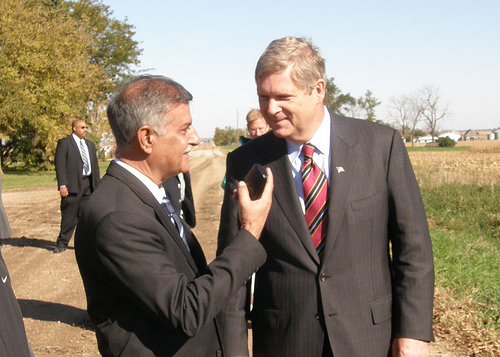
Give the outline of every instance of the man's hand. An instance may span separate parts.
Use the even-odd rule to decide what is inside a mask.
[[[68,190],[66,186],[61,186],[59,190],[60,192],[60,196],[64,198],[68,196]]]
[[[392,357],[428,357],[428,342],[413,339],[405,338],[395,338],[392,344]]]
[[[252,201],[249,196],[248,188],[244,182],[240,181],[238,184],[238,189],[235,193],[239,201],[239,213],[241,224],[241,229],[244,229],[248,231],[258,239],[259,239],[270,209],[272,201],[272,194],[274,186],[272,173],[270,168],[266,168],[266,172],[268,177],[263,193],[260,199]]]

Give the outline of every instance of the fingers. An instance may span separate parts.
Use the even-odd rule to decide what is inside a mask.
[[[272,202],[272,195],[274,184],[272,173],[270,169],[266,167],[266,172],[268,176],[264,190],[260,199],[254,200],[252,201],[250,197],[247,185],[242,181],[238,183],[238,188],[237,192],[239,201],[241,228],[247,230],[258,239],[259,239],[267,218]]]
[[[268,167],[266,167],[266,172],[268,177],[266,183],[266,185],[263,192],[263,195],[272,195],[272,192],[274,188],[274,184],[273,175],[271,169]]]
[[[245,182],[243,181],[239,181],[238,184],[238,188],[236,191],[237,198],[239,199],[240,203],[243,201],[243,204],[249,204],[246,202],[250,201],[249,193],[248,188]]]

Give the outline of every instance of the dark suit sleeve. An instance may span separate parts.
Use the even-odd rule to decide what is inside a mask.
[[[245,309],[246,303],[247,289],[245,284],[240,289],[228,303],[218,319],[222,335],[223,342],[230,342],[229,346],[225,346],[225,355],[232,356],[248,356],[248,343],[247,318]],[[217,255],[222,254],[237,234],[239,228],[238,209],[238,203],[232,197],[232,192],[237,186],[237,181],[234,177],[235,164],[232,159],[232,155],[230,153],[227,158],[226,181],[223,204],[221,211],[221,217],[219,229]]]
[[[63,185],[67,186],[69,182],[68,179],[66,169],[67,167],[66,162],[68,154],[69,147],[68,142],[65,137],[65,139],[59,139],[57,145],[55,155],[55,163],[56,173],[58,185],[58,189]]]
[[[432,320],[434,277],[432,247],[424,208],[419,188],[404,145],[399,135],[395,133],[393,140],[387,176],[389,199],[389,233],[392,244],[393,260],[393,338],[403,337],[429,341],[433,341],[432,328]]]
[[[196,217],[195,210],[194,201],[191,184],[190,173],[184,174],[185,186],[185,196],[182,202],[182,208],[184,215],[184,219],[188,225],[194,228],[196,225]]]
[[[86,140],[87,146],[88,146],[91,163],[92,173],[92,189],[95,190],[100,179],[100,173],[98,161],[96,148],[93,142]]]
[[[142,311],[160,324],[170,329],[181,331],[191,337],[197,335],[207,322],[215,318],[225,305],[230,296],[237,291],[257,268],[263,264],[266,258],[265,251],[259,242],[247,231],[240,231],[232,242],[221,255],[209,264],[204,272],[195,278],[194,273],[184,255],[168,232],[159,222],[138,209],[137,212],[116,212],[108,214],[100,223],[96,231],[96,248],[99,259],[103,264],[109,279],[121,291]]]

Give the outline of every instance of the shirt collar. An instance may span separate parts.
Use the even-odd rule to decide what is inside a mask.
[[[322,154],[328,157],[330,152],[330,142],[331,122],[329,113],[326,107],[324,107],[324,116],[320,126],[309,142],[315,146]],[[287,149],[289,157],[291,162],[293,162],[297,159],[301,152],[303,144],[298,144],[287,140]]]
[[[85,139],[81,139],[76,135],[73,133],[71,134],[76,143],[79,144],[81,140],[82,142],[82,140],[84,141]]]
[[[119,165],[128,171],[143,183],[153,195],[157,201],[161,204],[164,197],[166,196],[165,191],[162,185],[159,187],[149,178],[139,171],[131,166],[122,161],[118,159],[113,160]]]

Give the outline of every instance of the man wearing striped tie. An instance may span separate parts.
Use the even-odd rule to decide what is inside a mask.
[[[391,128],[362,120],[341,117],[327,111],[324,105],[326,94],[326,80],[324,60],[309,40],[287,37],[272,42],[259,59],[255,73],[260,108],[272,131],[242,146],[227,156],[227,182],[221,216],[218,252],[222,252],[238,228],[236,205],[231,199],[231,192],[255,162],[271,168],[274,175],[275,187],[272,206],[260,240],[267,252],[267,262],[257,271],[251,315],[253,334],[253,356],[319,357],[326,356],[345,357],[428,356],[428,341],[432,341],[433,265],[431,243],[420,193],[400,134]],[[225,338],[234,341],[226,356],[248,355],[245,307],[246,290],[244,286],[226,308],[221,324]]]
[[[56,247],[53,253],[61,253],[65,251],[76,227],[80,213],[85,204],[98,183],[100,176],[95,145],[90,141],[85,139],[87,132],[87,126],[83,120],[75,120],[72,124],[72,134],[59,140],[57,146],[55,156],[55,161],[56,173],[61,200],[61,228],[56,243]]]

